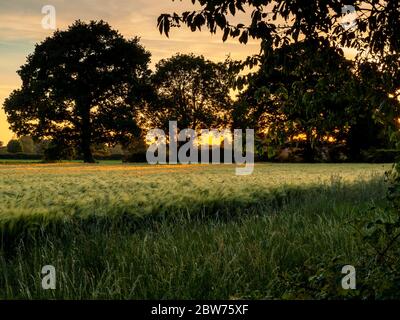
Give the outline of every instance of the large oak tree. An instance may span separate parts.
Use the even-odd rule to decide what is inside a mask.
[[[34,53],[28,56],[26,64],[21,67],[18,73],[22,81],[22,87],[11,94],[3,105],[12,130],[21,136],[29,135],[36,139],[50,139],[59,147],[76,147],[82,154],[85,162],[94,162],[91,149],[91,145],[106,143],[128,143],[131,138],[138,135],[140,130],[136,122],[136,107],[142,99],[142,86],[147,76],[150,55],[139,43],[139,38],[127,40],[103,21],[86,23],[77,21],[65,31],[57,31],[35,47]]]

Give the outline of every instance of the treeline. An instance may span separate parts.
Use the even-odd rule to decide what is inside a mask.
[[[13,138],[5,145],[0,141],[0,159],[40,160],[54,160],[51,153],[54,147],[51,140],[43,140],[35,141],[31,136],[23,136],[19,138]],[[128,161],[133,154],[140,154],[142,161],[146,160],[144,153],[146,149],[134,147],[134,141],[129,148],[125,149],[120,145],[111,146],[101,145],[92,146],[92,151],[95,158],[99,160],[126,160]],[[65,158],[65,160],[75,160],[81,158],[77,150],[72,150]]]
[[[260,68],[246,76],[240,75],[241,63],[227,59],[223,62],[215,63],[200,56],[179,54],[157,63],[154,71],[149,70],[150,54],[140,43],[138,38],[127,40],[103,21],[86,23],[77,20],[67,31],[58,31],[38,45],[18,72],[22,81],[22,87],[11,94],[3,105],[11,128],[19,137],[31,136],[34,146],[41,146],[40,153],[48,160],[81,159],[88,162],[118,154],[131,161],[143,161],[146,148],[144,138],[148,129],[159,128],[167,131],[169,121],[177,121],[180,129],[189,128],[196,130],[218,128],[242,129],[255,128],[257,156],[258,160],[283,161],[393,161],[397,154],[395,141],[398,135],[399,103],[392,84],[376,62],[354,62],[345,58],[342,50],[319,38],[285,45],[276,49],[266,42],[258,61]]]

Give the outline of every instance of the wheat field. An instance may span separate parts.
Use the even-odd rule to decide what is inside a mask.
[[[1,240],[0,263],[0,297],[31,299],[41,298],[94,299],[184,299],[279,298],[284,297],[288,289],[280,279],[283,272],[292,270],[307,261],[325,261],[341,255],[348,263],[356,263],[363,248],[350,226],[353,220],[380,213],[369,209],[384,206],[386,187],[383,174],[391,165],[354,164],[256,164],[254,174],[247,176],[236,176],[234,165],[168,165],[122,164],[108,162],[92,165],[73,163],[51,164],[14,164],[0,165],[0,222]],[[43,291],[40,285],[40,269],[48,263],[57,267],[57,290]]]
[[[391,166],[362,164],[357,165],[339,164],[333,165],[317,164],[313,165],[301,164],[264,164],[256,165],[254,174],[247,176],[235,176],[235,166],[229,165],[162,165],[158,166],[142,165],[119,165],[115,164],[97,165],[72,164],[48,164],[6,165],[0,166],[0,197],[2,205],[0,209],[0,219],[32,214],[69,216],[78,214],[83,215],[106,215],[124,211],[134,215],[146,215],[175,208],[190,209],[196,206],[203,206],[211,202],[222,202],[229,205],[229,201],[250,204],[268,196],[272,190],[283,190],[289,187],[303,188],[329,185],[334,181],[349,184],[381,176]]]

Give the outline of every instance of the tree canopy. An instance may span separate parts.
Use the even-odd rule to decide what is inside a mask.
[[[137,108],[142,97],[142,86],[148,74],[148,64],[151,56],[139,43],[139,38],[127,40],[103,21],[86,23],[77,21],[65,31],[58,31],[35,47],[34,53],[28,56],[26,64],[21,67],[18,73],[22,81],[21,89],[14,91],[4,103],[4,108],[12,130],[19,135],[30,135],[35,139],[50,138],[58,145],[77,147],[86,162],[94,162],[90,145],[105,143],[126,143],[140,132],[135,119]]]
[[[229,61],[222,63],[215,63],[208,60],[201,56],[196,56],[192,54],[178,54],[170,58],[162,60],[156,65],[156,69],[152,77],[152,85],[155,91],[157,99],[149,104],[145,113],[147,124],[154,128],[168,129],[168,121],[178,121],[180,128],[190,128],[195,129],[215,127],[227,122],[232,102],[230,95],[230,90],[233,85],[233,76],[228,67]]]
[[[330,140],[347,144],[354,157],[362,148],[367,149],[371,146],[384,146],[388,139],[382,136],[390,127],[395,129],[394,119],[400,115],[399,101],[389,95],[390,91],[378,79],[383,75],[369,64],[361,64],[358,71],[355,63],[345,58],[341,49],[334,47],[324,38],[306,40],[278,48],[266,48],[259,71],[250,78],[247,90],[243,92],[234,112],[235,123],[255,128],[264,135],[269,146],[280,146],[293,141],[300,135],[304,135],[305,155],[306,160],[314,160],[316,150]]]
[[[332,129],[341,121],[341,128],[347,120],[347,141],[355,151],[362,145],[362,126],[369,128],[363,133],[370,137],[388,134],[392,137],[396,135],[396,116],[398,116],[398,100],[400,93],[400,55],[399,50],[400,38],[397,33],[400,23],[399,0],[320,0],[316,1],[288,0],[191,0],[197,8],[190,11],[161,14],[158,19],[159,31],[168,36],[171,28],[186,26],[193,31],[207,29],[212,33],[220,32],[223,42],[230,38],[236,38],[241,43],[247,43],[250,38],[261,40],[260,53],[249,57],[239,65],[240,69],[257,65],[262,67],[261,72],[239,78],[238,85],[240,90],[248,84],[247,99],[252,98],[251,106],[241,100],[236,106],[233,112],[234,123],[252,120],[252,126],[264,127],[263,121],[270,121],[269,127],[280,127],[277,131],[282,135],[301,130],[314,132],[310,136]],[[271,55],[275,57],[267,62],[274,68],[278,66],[291,72],[296,72],[296,65],[285,65],[297,55],[298,43],[313,43],[311,42],[329,43],[332,56],[326,50],[327,56],[313,57],[310,51],[297,66],[297,70],[307,73],[318,83],[314,85],[300,75],[295,79],[282,72],[277,78],[265,68],[267,60]],[[340,47],[355,48],[357,54],[352,72],[341,67],[336,72],[334,67],[329,70],[329,64],[339,63],[338,57],[334,50]],[[315,67],[325,74],[322,78],[312,73],[310,67]],[[339,82],[337,77],[350,77],[352,81]],[[352,14],[353,23],[349,23],[346,17],[348,13]],[[340,90],[334,94],[330,92],[331,86]],[[343,135],[346,130],[341,130],[337,135]],[[378,136],[374,145],[379,145]],[[344,84],[351,85],[346,90]],[[260,99],[268,100],[260,103]],[[314,142],[309,139],[309,145]],[[317,62],[315,66],[309,64]]]
[[[237,38],[240,43],[247,43],[249,38],[258,39],[262,42],[259,55],[251,56],[243,62],[242,67],[251,67],[260,63],[263,55],[263,50],[269,47],[281,47],[300,40],[309,39],[315,39],[323,37],[333,45],[357,49],[358,60],[379,60],[381,69],[385,69],[394,89],[397,93],[400,86],[399,70],[400,64],[400,39],[397,32],[400,26],[399,0],[320,0],[314,1],[292,0],[192,0],[193,5],[197,5],[201,8],[197,10],[161,14],[158,19],[158,27],[160,31],[168,36],[171,28],[176,28],[185,25],[193,31],[200,30],[205,27],[212,33],[221,32],[223,42],[230,38]],[[344,16],[349,13],[354,15],[354,21],[350,24]],[[237,22],[237,13],[241,13],[242,21]],[[235,16],[235,23],[231,22]]]
[[[320,0],[314,1],[292,0],[191,0],[193,4],[199,5],[201,9],[176,13],[166,13],[159,16],[158,25],[160,32],[168,35],[171,28],[186,25],[193,31],[206,27],[211,33],[215,33],[219,30],[223,32],[223,41],[229,37],[238,38],[240,42],[247,43],[249,38],[261,39],[277,46],[299,40],[303,38],[315,38],[322,35],[345,46],[350,47],[364,48],[376,53],[384,53],[386,49],[390,52],[398,52],[400,40],[396,33],[400,25],[399,0]],[[353,29],[343,26],[343,16],[350,7],[355,9],[357,16]],[[240,23],[231,23],[232,17],[240,12],[247,13],[249,18]]]

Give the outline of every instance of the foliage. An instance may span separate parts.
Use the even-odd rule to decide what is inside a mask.
[[[186,25],[194,31],[205,26],[213,33],[220,29],[223,33],[223,41],[227,40],[229,37],[238,38],[241,43],[247,43],[249,38],[255,38],[273,42],[275,46],[284,43],[289,43],[289,41],[298,39],[300,34],[307,37],[312,37],[321,33],[326,33],[333,25],[333,19],[341,15],[341,8],[340,1],[326,1],[322,3],[317,2],[313,3],[298,1],[289,1],[285,0],[275,1],[267,0],[263,1],[251,0],[219,0],[215,1],[205,0],[194,0],[192,3],[200,5],[201,9],[196,11],[187,11],[180,14],[162,14],[158,20],[159,31],[168,35],[171,27],[178,27],[182,24]],[[240,12],[246,13],[251,10],[251,18],[249,23],[243,23],[233,24],[228,20]],[[277,20],[282,22],[282,24],[275,24]]]
[[[377,1],[347,0],[308,1],[294,0],[192,0],[193,5],[197,5],[201,9],[181,13],[163,14],[158,17],[158,25],[160,32],[168,36],[171,28],[185,25],[193,31],[200,30],[205,26],[212,34],[222,30],[222,38],[225,42],[229,37],[236,38],[242,43],[247,43],[249,38],[260,39],[271,47],[278,47],[303,39],[313,39],[323,36],[336,44],[357,49],[364,54],[379,54],[385,57],[388,53],[395,54],[399,53],[399,38],[396,33],[399,26],[398,11],[398,0]],[[353,5],[357,16],[354,27],[349,27],[343,19],[343,9]],[[246,61],[246,65],[253,65],[255,60],[251,58]],[[233,19],[240,14],[243,20]],[[262,51],[266,46],[262,46]]]
[[[370,163],[393,163],[399,160],[400,158],[400,150],[398,149],[369,149],[361,152],[361,157],[363,161]]]
[[[49,138],[67,143],[69,147],[77,147],[84,157],[85,162],[94,162],[90,147],[97,143],[125,143],[140,131],[135,121],[136,114],[135,109],[140,103],[142,92],[142,84],[148,73],[147,67],[150,55],[139,43],[139,38],[127,40],[103,21],[86,23],[77,20],[67,31],[57,31],[50,37],[35,47],[34,53],[28,56],[27,61],[18,72],[22,81],[22,88],[15,91],[5,100],[4,107],[11,129],[19,135],[31,135],[34,139]]]
[[[357,119],[353,124],[347,135],[347,144],[351,153],[351,159],[360,160],[359,156],[362,151],[374,148],[380,149],[387,148],[396,148],[396,143],[395,138],[398,133],[398,125],[397,120],[400,110],[399,101],[393,93],[395,90],[388,80],[388,74],[380,66],[378,62],[364,61],[356,64],[355,72],[356,76],[356,84],[349,93],[354,95],[356,103],[353,114]]]
[[[390,89],[382,85],[382,74],[370,63],[361,64],[359,72],[355,73],[354,63],[344,58],[342,50],[331,46],[324,38],[315,40],[308,40],[274,49],[265,48],[259,72],[249,78],[248,88],[241,95],[241,101],[235,105],[241,110],[234,112],[235,123],[245,123],[257,129],[260,134],[265,136],[265,143],[270,147],[277,147],[287,144],[297,146],[300,135],[304,135],[305,160],[315,160],[318,149],[327,144],[329,138],[337,144],[347,144],[352,160],[360,160],[359,154],[362,149],[390,147],[389,132],[397,129],[394,119],[400,116],[400,106],[397,100],[389,97]]]
[[[304,1],[272,0],[257,1],[253,0],[192,0],[193,5],[197,5],[199,9],[181,13],[165,14],[159,15],[158,24],[160,32],[168,35],[171,28],[185,25],[193,31],[200,30],[205,26],[212,34],[222,30],[222,39],[237,38],[242,43],[247,43],[250,38],[261,39],[260,53],[237,64],[238,70],[259,65],[264,69],[271,52],[283,54],[283,60],[277,62],[279,66],[285,66],[287,58],[298,53],[295,49],[303,46],[298,42],[308,43],[319,42],[316,58],[309,50],[304,63],[324,71],[325,77],[316,80],[317,84],[310,87],[302,81],[292,81],[295,86],[280,86],[281,78],[273,79],[274,74],[267,74],[275,83],[276,87],[270,92],[270,88],[259,83],[254,86],[252,76],[239,76],[237,83],[238,89],[243,89],[248,83],[254,87],[253,98],[258,100],[274,96],[274,101],[278,107],[273,109],[272,115],[266,116],[263,108],[252,109],[244,103],[237,103],[233,116],[242,123],[244,117],[260,126],[269,117],[273,117],[272,127],[276,126],[275,134],[269,132],[269,137],[260,137],[267,142],[271,154],[276,153],[274,146],[288,136],[287,130],[294,131],[303,129],[307,137],[306,153],[308,159],[313,157],[315,143],[321,134],[336,132],[341,135],[347,132],[347,140],[351,158],[358,160],[361,149],[392,147],[387,144],[387,137],[393,140],[398,135],[397,124],[393,122],[399,112],[398,103],[399,89],[399,39],[394,32],[399,24],[397,0],[377,1],[347,1],[335,0],[308,2]],[[350,68],[340,67],[336,70],[328,68],[342,61],[341,66],[346,64],[336,48],[340,46],[357,49],[357,81],[351,85]],[[353,25],[348,25],[343,17],[343,9],[354,6],[356,18]],[[323,119],[318,112],[324,106],[331,107],[336,106],[333,118],[326,114],[326,109],[322,113],[328,119]],[[289,120],[286,113],[275,110],[285,104],[290,106]],[[327,42],[333,48],[325,58],[320,54],[329,52]],[[342,116],[339,130],[335,127]],[[284,80],[291,82],[290,78],[283,75]],[[291,99],[294,91],[297,99]],[[274,65],[274,60],[267,62]],[[350,118],[349,123],[345,123]]]
[[[323,144],[325,138],[330,137],[341,142],[344,133],[355,117],[352,114],[357,112],[350,107],[354,104],[350,90],[352,77],[351,63],[345,59],[341,50],[330,46],[324,39],[301,42],[272,50],[265,49],[265,53],[260,70],[250,81],[248,88],[242,96],[248,107],[245,117],[261,132],[267,131],[268,146],[280,146],[304,133],[306,145],[306,160],[313,160],[315,156],[315,149]]]
[[[15,140],[17,139],[13,139],[9,141],[7,145],[7,151],[10,153],[19,153],[23,151],[22,146],[20,142],[21,141]]]
[[[23,136],[19,138],[19,142],[21,143],[22,149],[24,153],[35,153],[35,144],[32,138],[33,137],[27,136]]]
[[[25,163],[25,161],[31,162],[35,162],[43,159],[42,155],[36,154],[35,153],[31,154],[18,153],[16,154],[4,153],[0,153],[0,163],[3,164],[9,164],[11,165],[17,163]],[[35,160],[37,161],[32,161]]]
[[[156,65],[156,70],[152,77],[152,84],[157,96],[156,100],[149,104],[144,117],[144,126],[168,130],[168,121],[177,121],[180,128],[189,128],[194,129],[215,127],[227,122],[228,113],[231,107],[230,89],[233,87],[233,75],[229,70],[229,59],[224,63],[215,63],[205,59],[201,56],[178,54],[170,58],[162,60]]]
[[[44,151],[44,161],[49,162],[54,162],[64,160],[70,160],[74,159],[75,155],[75,151],[74,148],[65,141],[64,141],[60,139],[56,140],[51,140]]]

